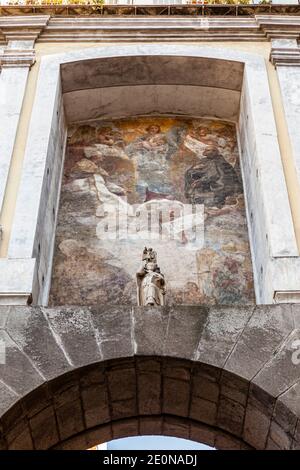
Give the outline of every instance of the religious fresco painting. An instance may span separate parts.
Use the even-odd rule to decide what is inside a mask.
[[[235,125],[224,121],[203,119],[159,117],[141,117],[133,119],[109,122],[95,121],[73,126],[69,130],[58,221],[50,298],[50,305],[124,304],[137,304],[137,276],[144,247],[151,246],[157,254],[164,277],[165,289],[165,304],[254,304],[253,279]]]

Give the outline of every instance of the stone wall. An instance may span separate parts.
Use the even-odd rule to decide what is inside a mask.
[[[83,449],[114,438],[143,434],[163,434],[189,438],[221,448],[300,449],[300,409],[299,352],[294,348],[300,336],[300,310],[298,306],[280,305],[253,307],[216,307],[184,306],[157,308],[144,308],[106,305],[92,307],[58,307],[54,308],[0,307],[0,343],[5,346],[5,361],[2,354],[0,368],[0,448],[21,449],[45,449],[53,447],[67,449]]]
[[[166,304],[231,304],[252,303],[254,299],[252,269],[244,205],[243,191],[236,138],[235,124],[205,119],[151,117],[108,122],[97,121],[70,127],[56,239],[56,244],[50,301],[51,305],[110,303],[137,303],[135,274],[139,269],[144,245],[151,246],[158,252],[158,262],[167,282]]]

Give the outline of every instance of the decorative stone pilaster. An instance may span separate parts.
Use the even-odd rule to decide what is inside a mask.
[[[300,127],[300,50],[298,41],[299,37],[295,37],[295,34],[291,34],[290,38],[274,38],[270,41],[272,45],[271,50],[270,59],[272,63],[276,68],[282,99],[286,122],[299,185],[300,185],[300,135],[299,131]],[[300,303],[300,285],[298,290],[277,291],[274,296],[275,303]]]
[[[300,50],[297,38],[293,38],[287,39],[272,39],[272,46],[270,58],[271,62],[276,66],[278,79],[280,87],[290,141],[296,169],[300,185],[300,135],[299,131],[300,127]]]
[[[0,116],[1,128],[5,131],[0,134],[1,159],[0,174],[0,214],[2,209],[6,187],[16,136],[21,111],[30,67],[34,64],[35,60],[34,45],[35,41],[48,21],[49,16],[43,16],[31,17],[13,17],[15,18],[4,17],[0,18],[0,32],[6,41],[6,46],[0,50],[0,66],[1,70],[0,79]]]

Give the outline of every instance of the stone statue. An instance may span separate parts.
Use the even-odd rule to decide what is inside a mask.
[[[157,253],[151,248],[144,247],[144,249],[142,258],[143,264],[141,268],[137,273],[137,285],[138,305],[142,306],[153,305],[165,305],[165,282],[164,277],[157,264]]]

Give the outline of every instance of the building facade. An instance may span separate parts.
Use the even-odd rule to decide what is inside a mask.
[[[0,336],[3,352],[0,367],[2,448],[86,448],[115,437],[151,433],[188,437],[221,448],[299,448],[300,320],[300,140],[300,5],[254,5],[156,4],[139,5],[26,5],[0,7],[0,146],[1,156],[0,179]],[[165,306],[137,307],[136,278],[144,246],[153,246],[166,282]]]

